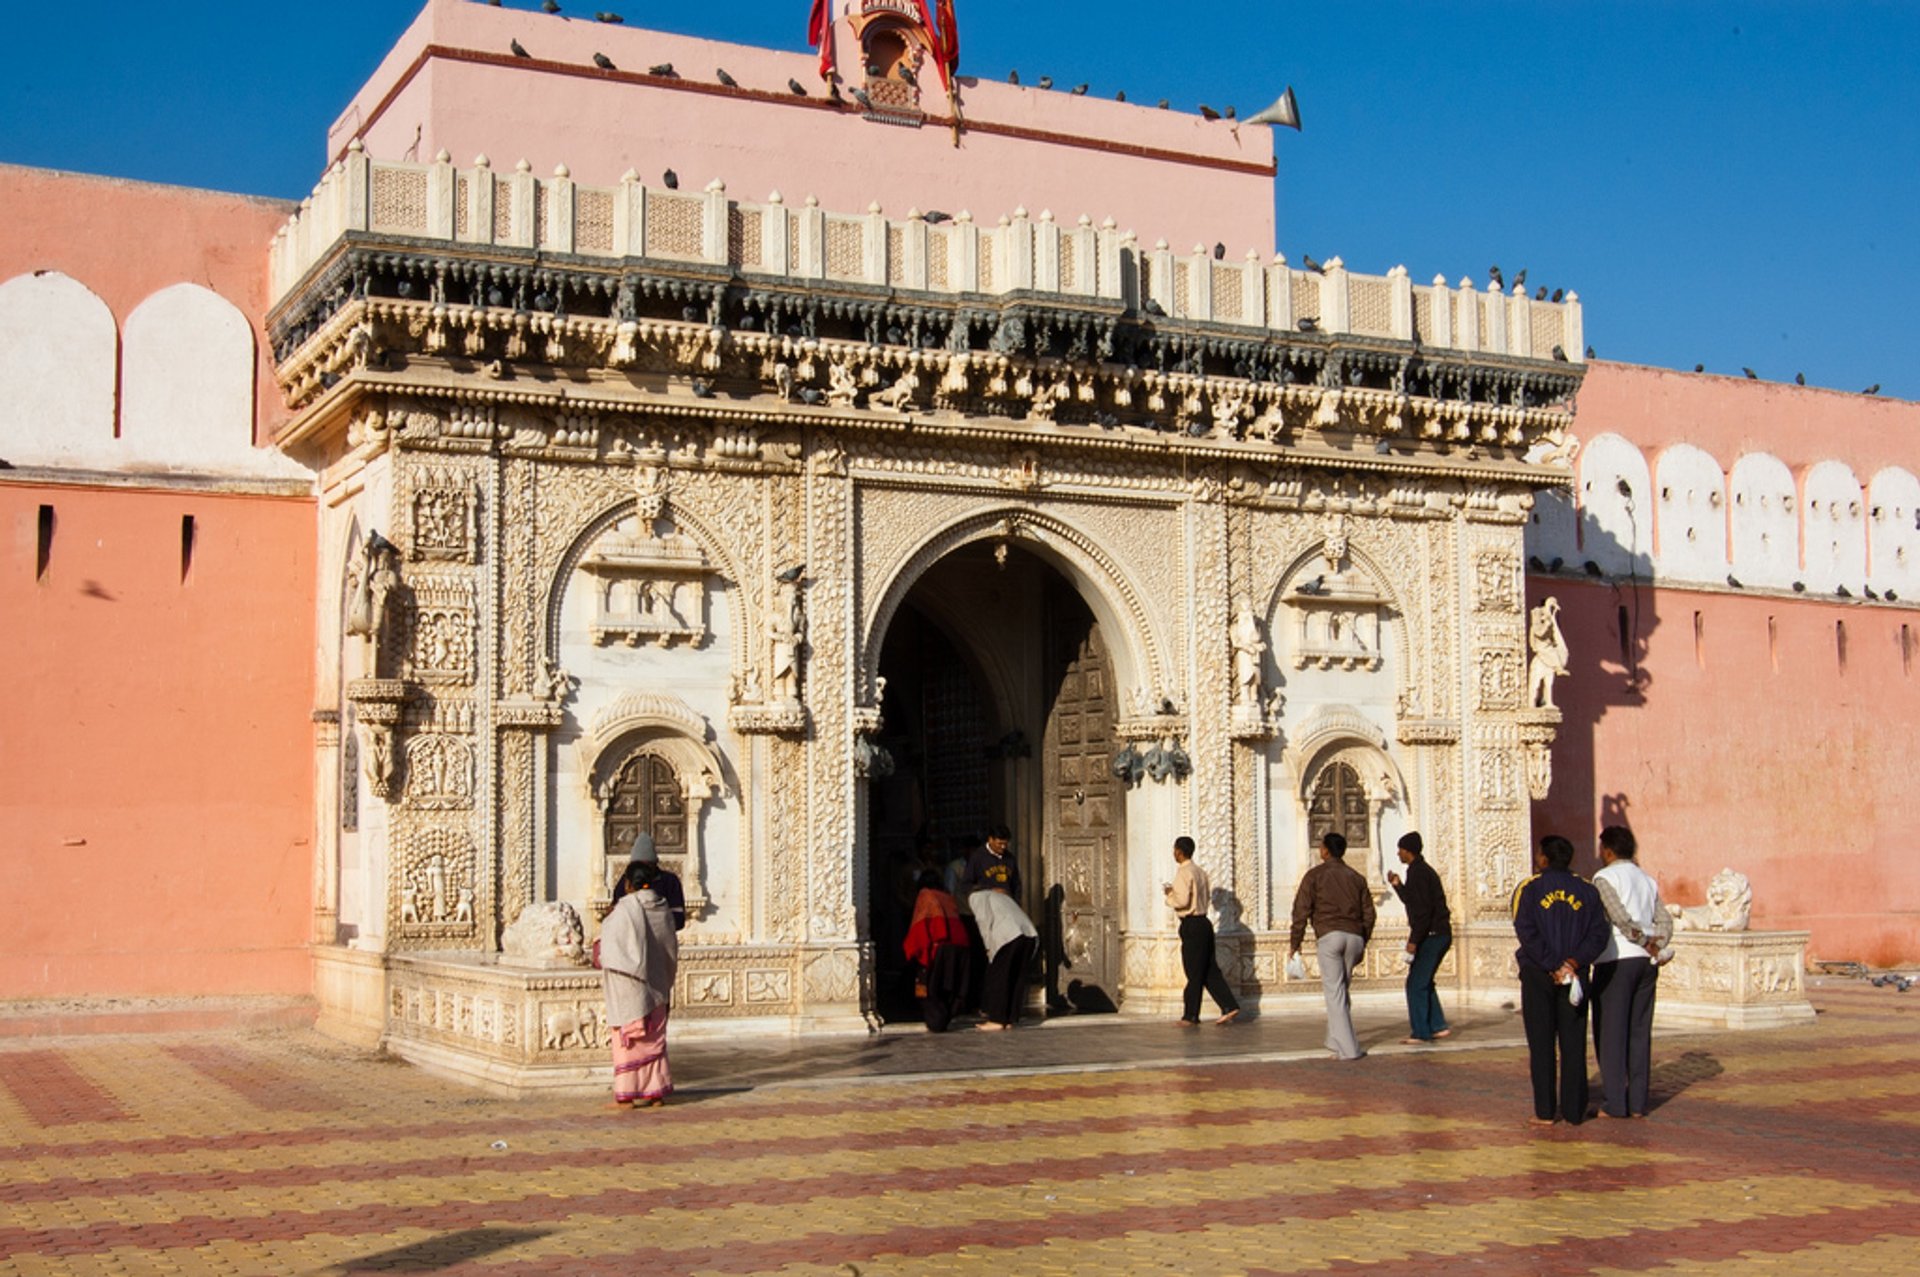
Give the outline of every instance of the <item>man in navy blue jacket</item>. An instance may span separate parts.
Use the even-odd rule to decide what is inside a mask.
[[[1591,986],[1591,963],[1604,952],[1611,934],[1603,903],[1595,886],[1570,871],[1574,850],[1567,839],[1552,834],[1541,839],[1540,872],[1517,891],[1514,904],[1523,1017],[1528,1045],[1536,1124],[1549,1125],[1555,1120],[1555,1081],[1557,1048],[1559,1117],[1574,1125],[1586,1118],[1588,1099],[1586,1044],[1587,1006],[1584,994]]]

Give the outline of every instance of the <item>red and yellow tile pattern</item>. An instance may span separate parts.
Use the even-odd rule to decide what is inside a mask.
[[[1528,1126],[1524,1054],[1511,1048],[1374,1055],[1361,1063],[1231,1063],[956,1080],[879,1079],[683,1097],[664,1110],[626,1114],[586,1101],[513,1102],[487,1098],[302,1034],[82,1041],[0,1052],[0,1275],[193,1274],[779,1274],[785,1277],[1102,1274],[1493,1273],[1644,1277],[1648,1274],[1920,1273],[1920,998],[1848,987],[1819,993],[1820,1023],[1804,1030],[1659,1039],[1652,1118],[1540,1130]]]

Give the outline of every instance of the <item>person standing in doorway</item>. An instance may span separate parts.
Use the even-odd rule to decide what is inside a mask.
[[[1002,822],[989,827],[984,845],[971,851],[961,885],[967,890],[996,889],[1005,892],[1016,900],[1020,898],[1020,876],[1018,864],[1010,851],[1011,830]]]
[[[1451,1035],[1434,986],[1437,968],[1451,947],[1450,913],[1443,885],[1437,873],[1423,857],[1423,839],[1417,831],[1405,834],[1398,840],[1397,855],[1407,874],[1404,883],[1399,873],[1389,873],[1388,880],[1405,906],[1410,927],[1406,950],[1410,963],[1405,985],[1411,1036],[1403,1041],[1407,1044],[1426,1044]]]
[[[642,831],[637,833],[631,846],[629,864],[648,863],[653,865],[657,871],[652,888],[666,902],[672,918],[675,932],[683,930],[686,924],[686,906],[683,886],[678,876],[661,866],[654,839],[649,833]],[[616,902],[622,897],[627,879],[616,886],[614,897]]]
[[[1588,1095],[1586,1048],[1587,993],[1591,979],[1590,964],[1606,949],[1610,931],[1598,890],[1570,871],[1575,849],[1563,836],[1547,835],[1540,844],[1545,867],[1522,887],[1516,898],[1515,918],[1524,1025],[1528,1044],[1535,1124],[1548,1126],[1558,1119],[1576,1125],[1585,1120]],[[1558,1117],[1555,1108],[1556,1051],[1558,1080]]]
[[[1376,922],[1374,902],[1366,878],[1344,863],[1348,840],[1338,832],[1328,832],[1321,840],[1318,864],[1303,876],[1293,904],[1290,955],[1298,956],[1309,921],[1313,925],[1328,1017],[1326,1047],[1342,1060],[1356,1060],[1366,1055],[1358,1043],[1351,1019],[1350,984],[1352,971],[1359,964]]]
[[[1180,836],[1172,846],[1176,869],[1172,882],[1163,885],[1163,894],[1177,917],[1185,978],[1182,1026],[1198,1027],[1201,992],[1204,988],[1221,1012],[1216,1024],[1232,1024],[1240,1015],[1240,1008],[1216,960],[1214,928],[1207,914],[1211,898],[1209,879],[1193,859],[1196,846],[1191,837]]]
[[[1593,966],[1593,1041],[1602,1081],[1600,1116],[1608,1118],[1644,1117],[1648,1111],[1651,1038],[1657,988],[1659,955],[1671,936],[1671,919],[1661,902],[1657,883],[1636,863],[1637,840],[1628,828],[1616,825],[1604,828],[1598,838],[1603,866],[1593,880],[1610,924],[1609,942]]]

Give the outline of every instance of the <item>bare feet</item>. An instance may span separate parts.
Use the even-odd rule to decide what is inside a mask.
[[[1432,1044],[1432,1039],[1426,1039],[1415,1037],[1409,1037],[1401,1040],[1403,1045],[1423,1046]]]
[[[1451,1029],[1447,1028],[1438,1031],[1432,1036],[1436,1039],[1444,1039],[1451,1036]]]
[[[1008,1026],[991,1020],[987,1020],[979,1024],[976,1028],[980,1031],[996,1032],[1006,1030]]]
[[[1240,1010],[1236,1008],[1220,1016],[1216,1021],[1216,1025],[1229,1025],[1237,1021],[1240,1015]]]
[[[1176,1022],[1180,1027],[1187,1028],[1197,1028],[1200,1022],[1196,1019],[1190,1019],[1182,1018]]]
[[[1549,1127],[1556,1124],[1558,1119],[1552,1118],[1543,1118],[1536,1116],[1528,1118],[1529,1124],[1542,1127]]]

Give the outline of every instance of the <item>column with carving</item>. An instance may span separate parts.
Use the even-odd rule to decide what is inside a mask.
[[[807,584],[804,599],[805,623],[802,693],[813,729],[807,747],[806,951],[802,958],[802,1014],[814,1018],[859,1014],[865,970],[857,933],[856,896],[865,868],[855,864],[854,685],[854,572],[858,557],[852,516],[853,494],[846,454],[838,440],[816,441],[806,462]]]

